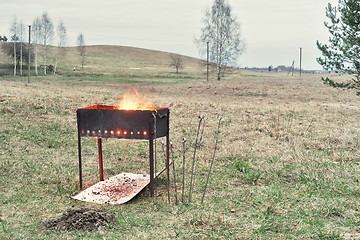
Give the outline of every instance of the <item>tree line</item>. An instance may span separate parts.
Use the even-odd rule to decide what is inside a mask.
[[[195,41],[199,49],[201,55],[207,55],[207,70],[209,66],[216,66],[217,74],[217,79],[220,80],[226,65],[236,64],[238,57],[245,51],[246,47],[244,40],[241,37],[240,24],[232,12],[232,8],[226,0],[214,0],[212,6],[205,11],[205,15],[203,19],[204,26],[201,30],[201,35]],[[20,75],[22,71],[23,60],[28,54],[33,55],[35,68],[35,74],[38,75],[38,55],[42,53],[42,65],[45,76],[49,70],[55,74],[61,57],[65,55],[64,47],[67,43],[66,27],[62,21],[59,22],[56,31],[58,39],[54,65],[49,69],[48,59],[48,51],[54,37],[54,25],[47,13],[45,11],[40,18],[36,17],[31,26],[32,42],[34,46],[33,50],[29,52],[28,48],[25,47],[25,26],[21,21],[19,24],[15,17],[10,29],[11,35],[10,40],[13,44],[3,44],[3,51],[13,58],[14,68],[14,75],[16,75],[18,65],[20,69]],[[85,43],[83,34],[81,32],[77,39],[77,50],[79,51],[81,67],[83,68],[85,63]],[[182,65],[182,59],[176,55],[171,55],[171,66],[175,68],[177,74]],[[3,39],[0,35],[0,41],[7,41]]]
[[[18,21],[16,17],[13,20],[10,27],[10,40],[5,36],[0,36],[0,41],[3,42],[2,47],[2,51],[13,59],[14,71],[14,77],[19,72],[21,76],[23,73],[23,67],[24,63],[28,64],[29,55],[30,53],[30,61],[34,63],[35,74],[39,76],[39,68],[43,68],[44,75],[47,75],[49,71],[56,75],[60,60],[66,55],[65,47],[68,45],[67,30],[64,23],[61,19],[55,30],[53,22],[46,11],[41,16],[34,19],[31,26],[29,26],[29,30],[31,29],[30,37],[32,46],[31,48],[26,40],[29,33],[22,21]],[[78,48],[77,48],[80,54],[80,60],[82,68],[83,68],[85,61],[85,42],[83,34],[81,32],[77,39]],[[54,63],[50,64],[48,62],[48,58],[49,48],[53,43],[55,32],[56,31],[57,38],[55,58]],[[38,55],[42,55],[42,60],[41,62]]]

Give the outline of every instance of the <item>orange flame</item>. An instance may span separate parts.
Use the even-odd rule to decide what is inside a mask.
[[[117,109],[124,110],[152,110],[156,109],[153,105],[153,103],[144,96],[143,96],[135,89],[133,89],[133,92],[127,91],[119,100],[119,105],[118,103]]]

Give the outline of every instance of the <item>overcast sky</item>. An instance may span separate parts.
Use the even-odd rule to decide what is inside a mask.
[[[189,56],[199,57],[198,50],[194,43],[194,37],[199,36],[205,9],[209,7],[214,0],[105,0],[99,1],[82,0],[0,0],[1,11],[0,24],[0,35],[9,36],[9,28],[15,17],[26,25],[31,24],[35,17],[39,17],[46,11],[56,27],[62,18],[68,32],[69,46],[75,46],[78,33],[83,33],[86,45],[114,45],[129,46],[173,52]],[[317,50],[316,43],[317,39],[324,43],[328,41],[329,33],[322,23],[326,20],[325,9],[328,3],[337,4],[338,0],[228,0],[233,9],[233,13],[239,21],[243,38],[246,42],[247,50],[239,59],[238,63],[239,67],[262,67],[284,65],[290,66],[295,59],[295,67],[299,67],[299,48],[303,48],[303,61],[302,65],[304,69],[322,69],[315,59],[322,54]],[[52,43],[56,46],[56,40]]]

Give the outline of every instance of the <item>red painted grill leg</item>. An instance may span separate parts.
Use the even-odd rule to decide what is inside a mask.
[[[102,150],[102,139],[100,138],[98,138],[98,142],[99,158],[99,165],[100,177],[100,181],[104,181],[103,172],[103,165]]]

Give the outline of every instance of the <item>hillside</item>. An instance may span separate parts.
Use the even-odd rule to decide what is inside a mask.
[[[82,71],[81,68],[80,57],[76,47],[66,47],[65,49],[66,55],[60,57],[58,66],[59,74],[63,74],[72,75],[73,69],[75,66],[79,72],[80,71],[84,73],[97,74],[122,75],[152,75],[156,73],[156,75],[166,75],[174,73],[175,69],[170,66],[171,61],[170,57],[171,53],[132,47],[98,45],[94,46],[86,46],[86,57],[84,69]],[[194,58],[185,56],[181,56],[183,63],[183,67],[180,71],[180,74],[198,74],[205,71],[201,60]],[[9,74],[12,74],[12,60],[2,52],[0,52],[0,63],[2,69],[9,68]],[[55,47],[50,47],[48,58],[48,64],[54,65],[57,48]],[[38,46],[38,53],[39,59],[38,65],[42,64],[42,59],[43,51],[41,46]]]

